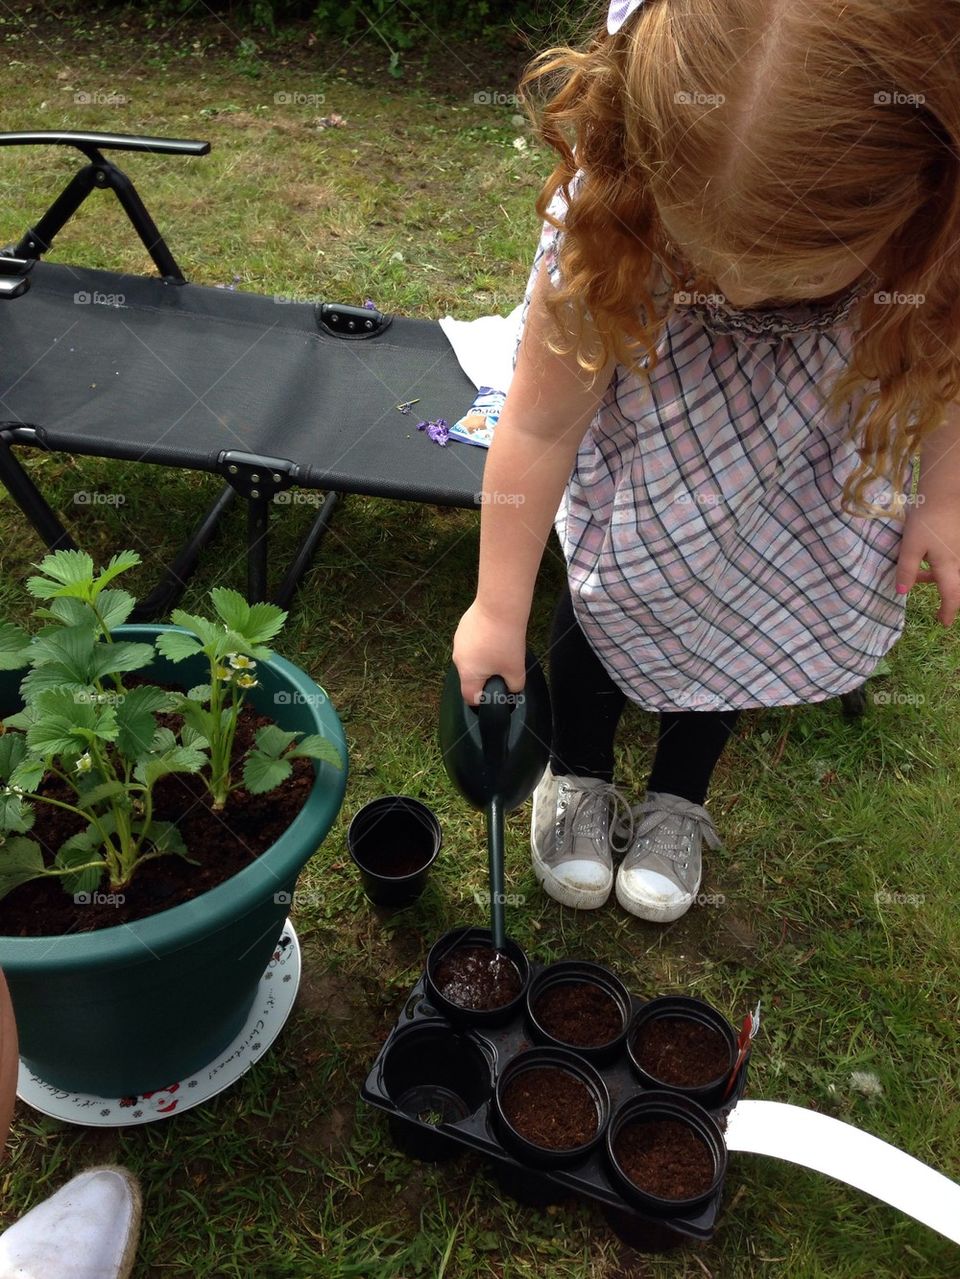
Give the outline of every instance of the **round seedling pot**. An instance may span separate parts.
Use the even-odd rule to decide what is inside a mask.
[[[575,1053],[561,1048],[538,1047],[521,1052],[508,1063],[498,1078],[494,1095],[494,1111],[498,1132],[506,1147],[522,1162],[538,1167],[558,1167],[580,1162],[588,1156],[602,1138],[609,1119],[611,1102],[605,1082],[594,1067]]]
[[[702,1208],[721,1190],[727,1167],[727,1150],[722,1133],[714,1118],[695,1101],[673,1093],[653,1091],[629,1098],[615,1111],[606,1132],[606,1153],[611,1174],[626,1197],[644,1211],[660,1216],[688,1214]]]
[[[585,961],[565,960],[549,965],[531,981],[526,998],[526,1014],[533,1035],[539,1043],[573,1049],[582,1057],[604,1065],[615,1060],[622,1051],[632,1013],[632,1005],[628,989],[612,971],[601,965]]]
[[[529,963],[525,954],[516,942],[506,938],[503,954],[492,981],[485,976],[490,967],[484,953],[489,954],[491,964],[495,954],[490,929],[465,927],[445,934],[432,946],[427,958],[425,983],[428,1002],[452,1023],[484,1026],[502,1025],[511,1020],[522,1007],[530,977]]]
[[[367,803],[354,816],[347,830],[347,846],[352,859],[358,869],[365,894],[371,902],[384,907],[401,907],[412,903],[422,894],[430,868],[439,854],[442,838],[440,823],[430,808],[415,798],[404,796],[386,796]]]
[[[731,1025],[718,1011],[704,1001],[686,996],[666,996],[651,1000],[636,1011],[627,1033],[627,1052],[636,1075],[646,1087],[679,1093],[709,1108],[720,1104],[738,1052],[737,1038]]]
[[[462,1148],[452,1139],[433,1129],[443,1123],[454,1123],[467,1117],[485,1103],[493,1088],[490,1062],[478,1045],[449,1023],[411,1025],[399,1030],[385,1053],[381,1067],[381,1085],[400,1113],[390,1119],[391,1132],[397,1146],[413,1158],[434,1161],[455,1157]]]

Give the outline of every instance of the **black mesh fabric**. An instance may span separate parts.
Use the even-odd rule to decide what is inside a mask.
[[[23,297],[0,301],[0,425],[34,426],[51,449],[215,472],[220,451],[236,450],[289,460],[298,485],[450,505],[475,506],[487,450],[457,442],[441,448],[415,429],[418,421],[443,417],[452,423],[470,406],[476,393],[437,322],[397,316],[381,336],[362,340],[336,338],[318,330],[313,304],[189,284],[174,285],[152,278],[39,262],[31,272],[31,287]],[[396,403],[419,399],[408,416],[397,412]]]

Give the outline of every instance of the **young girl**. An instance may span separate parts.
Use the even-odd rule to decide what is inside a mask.
[[[861,685],[903,632],[906,593],[916,580],[938,583],[941,624],[951,625],[960,602],[960,67],[960,7],[937,0],[805,0],[618,0],[580,49],[550,49],[533,61],[520,86],[555,79],[538,131],[560,157],[535,206],[544,226],[527,287],[513,378],[486,464],[482,514],[477,593],[457,628],[453,652],[465,698],[474,703],[490,674],[501,674],[513,692],[523,688],[525,635],[537,569],[552,525],[567,561],[568,583],[556,605],[548,662],[555,717],[551,759],[533,798],[532,853],[536,875],[552,898],[576,908],[600,907],[615,884],[611,849],[626,854],[616,876],[617,901],[641,919],[672,921],[689,907],[700,887],[702,845],[721,846],[704,802],[711,774],[742,709],[822,701]],[[613,781],[613,735],[627,698],[660,715],[658,746],[645,797],[634,807]],[[914,455],[920,458],[919,491],[911,493]]]

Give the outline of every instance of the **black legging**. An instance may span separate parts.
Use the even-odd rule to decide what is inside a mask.
[[[554,612],[549,660],[549,679],[553,710],[553,734],[550,764],[553,772],[613,781],[614,764],[613,749],[615,733],[627,698],[610,677],[577,623],[568,588],[564,586]],[[697,804],[703,804],[713,771],[740,714],[739,710],[707,711],[661,712],[656,753],[647,789],[679,795]]]

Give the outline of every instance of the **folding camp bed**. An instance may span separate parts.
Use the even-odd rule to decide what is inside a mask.
[[[0,133],[0,146],[55,144],[76,147],[87,160],[38,222],[16,244],[0,250],[0,478],[50,549],[73,548],[71,536],[14,454],[14,446],[185,468],[219,475],[225,486],[136,613],[140,621],[163,615],[176,602],[229,502],[238,494],[247,502],[247,595],[251,601],[268,598],[267,521],[275,498],[293,486],[325,491],[322,504],[271,599],[285,606],[309,564],[340,494],[362,494],[468,508],[479,506],[486,449],[454,443],[442,448],[414,428],[421,419],[456,419],[470,406],[476,393],[438,323],[332,302],[299,302],[189,283],[128,177],[102,154],[105,149],[200,157],[211,150],[208,142],[83,132]],[[62,227],[92,191],[112,188],[157,268],[156,277],[42,262]],[[396,406],[415,400],[406,416]]]
[[[324,491],[323,502],[271,598],[285,607],[310,563],[340,494],[352,493],[470,508],[479,506],[486,449],[456,444],[441,449],[415,428],[417,420],[460,417],[476,396],[439,323],[329,302],[309,303],[189,284],[129,178],[101,153],[106,149],[201,157],[211,149],[207,142],[116,134],[41,131],[0,134],[0,146],[55,144],[75,147],[88,159],[36,225],[0,254],[0,479],[50,549],[73,548],[71,536],[13,453],[13,446],[192,469],[222,476],[224,487],[134,615],[136,621],[165,616],[178,599],[229,503],[238,494],[247,501],[247,596],[251,602],[268,598],[267,543],[269,510],[277,496],[294,486]],[[155,278],[44,262],[55,237],[88,195],[97,188],[112,188],[158,270]],[[846,715],[857,715],[865,708],[861,687],[840,697]],[[415,413],[401,415],[396,405],[414,400]]]

